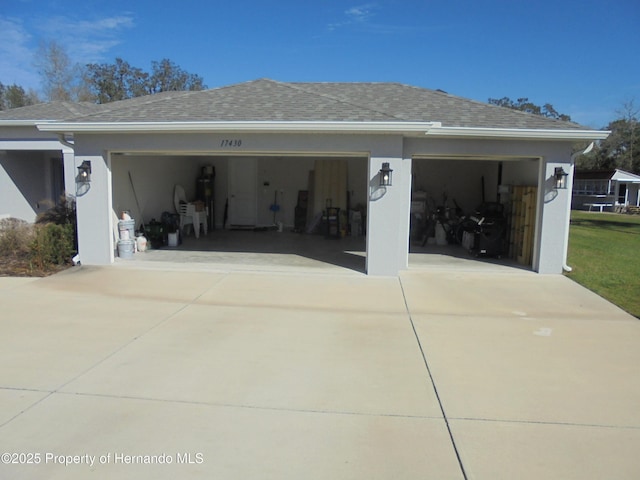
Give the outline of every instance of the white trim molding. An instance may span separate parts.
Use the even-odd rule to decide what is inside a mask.
[[[574,129],[533,129],[499,128],[461,127],[435,127],[428,130],[425,134],[429,136],[456,137],[495,138],[520,139],[561,140],[602,140],[608,137],[611,131],[588,130]]]
[[[224,132],[228,131],[286,133],[296,132],[313,133],[370,133],[393,134],[399,133],[416,134],[425,134],[432,128],[438,128],[442,125],[437,122],[363,122],[301,121],[293,122],[281,121],[232,121],[228,122],[51,122],[39,123],[37,126],[40,131],[63,133],[85,132],[90,133],[131,133],[154,132]]]
[[[62,133],[118,133],[171,132],[181,133],[188,132],[226,132],[231,131],[244,132],[287,133],[346,133],[422,135],[444,137],[464,137],[543,140],[601,140],[607,138],[611,132],[607,131],[575,129],[534,129],[467,127],[447,127],[438,122],[350,122],[318,121],[247,121],[207,122],[39,122],[36,126],[40,131]]]

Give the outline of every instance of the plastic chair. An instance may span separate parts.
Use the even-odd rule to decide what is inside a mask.
[[[180,185],[175,185],[174,190],[174,204],[176,211],[180,217],[180,231],[182,232],[185,226],[192,225],[196,238],[199,238],[201,225],[206,236],[208,228],[207,227],[206,212],[197,212],[194,204],[187,202],[184,188]]]

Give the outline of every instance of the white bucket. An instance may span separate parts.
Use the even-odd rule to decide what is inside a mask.
[[[134,231],[135,227],[135,220],[121,220],[118,222],[119,234],[121,240],[135,240],[135,235]]]
[[[178,245],[178,232],[173,232],[175,233],[168,233],[168,246],[171,247],[177,247]]]
[[[118,253],[119,257],[124,259],[128,259],[133,258],[135,241],[133,240],[120,240],[118,243]]]

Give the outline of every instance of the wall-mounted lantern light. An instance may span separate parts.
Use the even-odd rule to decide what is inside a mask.
[[[390,168],[390,164],[388,162],[384,162],[379,172],[380,182],[380,186],[392,186],[392,174],[393,170]]]
[[[554,175],[555,179],[555,188],[558,189],[566,189],[567,187],[567,181],[568,173],[566,173],[562,167],[555,167]]]
[[[78,183],[91,183],[91,175],[92,171],[91,166],[91,162],[87,160],[84,160],[81,165],[77,167],[78,169]]]

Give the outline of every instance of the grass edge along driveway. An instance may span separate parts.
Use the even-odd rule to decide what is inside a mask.
[[[622,214],[576,211],[572,211],[569,242],[568,263],[573,269],[567,276],[640,319],[640,216]]]

